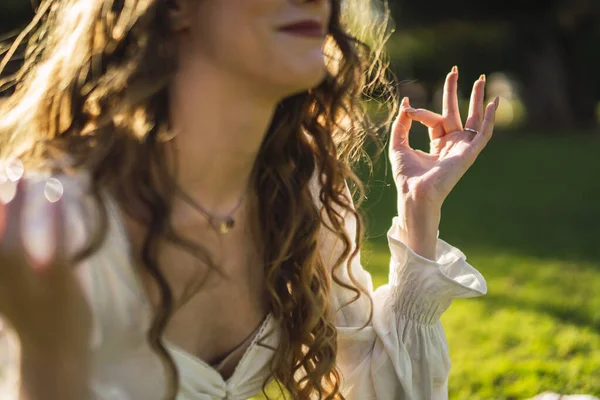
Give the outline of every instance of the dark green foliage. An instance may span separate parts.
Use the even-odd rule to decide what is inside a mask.
[[[0,39],[4,33],[10,32],[23,26],[31,18],[33,11],[32,3],[27,0],[2,0],[0,6]]]

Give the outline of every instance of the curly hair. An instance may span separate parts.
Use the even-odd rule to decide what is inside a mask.
[[[22,67],[0,80],[0,90],[12,92],[0,105],[0,160],[18,156],[28,168],[47,168],[53,172],[86,171],[91,179],[90,193],[102,215],[108,212],[101,193],[109,187],[124,212],[147,227],[139,259],[160,289],[160,305],[155,312],[146,339],[163,362],[168,378],[167,399],[174,399],[178,390],[178,370],[162,342],[162,334],[176,308],[176,300],[158,265],[158,243],[161,238],[177,243],[216,270],[205,248],[177,235],[170,222],[173,199],[179,189],[175,179],[176,162],[169,166],[166,141],[177,140],[169,135],[167,87],[177,68],[168,17],[168,0],[43,0],[29,26],[15,39],[0,65],[0,73],[16,53],[24,52]],[[382,150],[378,129],[389,124],[389,117],[377,124],[367,115],[368,100],[383,106],[390,117],[397,107],[382,49],[391,30],[386,3],[332,0],[332,16],[325,48],[328,76],[315,88],[280,101],[261,148],[251,176],[258,213],[256,217],[263,248],[268,305],[281,330],[281,339],[271,363],[271,376],[264,382],[263,391],[272,378],[294,399],[342,399],[339,371],[336,366],[337,347],[335,317],[329,300],[334,283],[354,292],[354,299],[367,294],[350,274],[352,285],[338,280],[336,270],[349,266],[362,241],[361,218],[344,190],[348,180],[362,200],[363,185],[351,167],[366,156],[363,143],[370,137]],[[332,270],[319,255],[319,231],[325,226],[345,245]],[[93,239],[75,258],[79,261],[101,248],[108,228],[102,224],[94,232]],[[352,213],[358,221],[358,238],[349,238],[344,229],[344,213]],[[317,206],[309,184],[318,175],[322,208]]]

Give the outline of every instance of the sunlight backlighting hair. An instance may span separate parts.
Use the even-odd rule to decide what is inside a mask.
[[[183,299],[176,299],[157,264],[158,243],[163,239],[179,245],[217,271],[205,248],[176,234],[169,219],[175,194],[178,190],[173,162],[177,154],[170,154],[164,141],[175,140],[169,132],[167,87],[176,69],[172,32],[167,15],[169,0],[43,0],[32,23],[21,33],[0,65],[4,67],[27,42],[22,69],[0,80],[0,90],[15,90],[7,99],[0,102],[0,161],[19,156],[27,168],[44,168],[62,174],[84,171],[91,177],[89,193],[101,217],[90,242],[75,258],[77,262],[93,254],[103,244],[107,232],[105,192],[114,196],[123,212],[147,228],[139,259],[160,290],[161,301],[147,335],[148,343],[164,363],[169,385],[165,398],[174,399],[178,390],[178,371],[161,338],[172,313],[199,288],[197,282],[189,287]],[[281,327],[280,343],[271,363],[272,377],[294,399],[342,399],[339,370],[336,366],[337,342],[334,311],[329,303],[333,284],[360,296],[366,294],[350,273],[349,264],[362,244],[361,220],[344,191],[347,180],[362,195],[363,186],[351,167],[364,154],[363,145],[369,137],[377,144],[380,125],[371,121],[366,110],[366,100],[385,104],[391,116],[396,109],[394,88],[387,80],[382,46],[389,34],[389,14],[384,4],[361,0],[343,0],[332,0],[333,11],[326,51],[329,74],[319,86],[280,102],[259,154],[252,175],[257,224],[264,249],[265,276],[270,311]],[[343,244],[343,250],[332,269],[319,254],[319,233],[323,227],[332,231]],[[349,238],[344,229],[344,215],[352,215],[357,219],[358,238]],[[320,185],[318,208],[310,188],[316,176]],[[338,280],[339,268],[346,268],[353,285]],[[390,125],[388,117],[381,125]]]

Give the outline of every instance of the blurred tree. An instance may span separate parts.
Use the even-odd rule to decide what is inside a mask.
[[[586,129],[597,126],[596,106],[600,98],[600,54],[598,47],[600,40],[600,0],[508,0],[498,1],[460,0],[432,2],[417,2],[405,0],[390,0],[390,5],[400,34],[416,37],[417,42],[412,47],[414,51],[403,51],[397,66],[399,75],[407,77],[406,73],[430,72],[422,76],[417,74],[415,78],[429,80],[431,72],[440,73],[447,71],[451,64],[461,63],[461,72],[467,71],[466,77],[475,78],[474,67],[491,71],[504,71],[520,82],[522,95],[526,106],[529,125],[539,128],[562,130],[576,128]],[[419,42],[436,41],[429,52],[418,49]],[[428,36],[424,31],[433,33]]]
[[[26,25],[33,15],[33,7],[30,0],[0,0],[0,61],[2,60],[11,42],[12,37],[17,33],[19,29]],[[10,62],[3,72],[3,75],[14,73],[18,68],[20,64],[18,56],[17,59]],[[11,92],[10,91],[1,93],[5,95]]]
[[[32,15],[32,9],[33,11],[32,3],[28,0],[1,0],[0,9],[0,34],[10,32],[23,26]]]
[[[517,0],[485,1],[477,0],[429,1],[389,0],[391,9],[398,28],[390,47],[394,68],[400,78],[418,79],[424,86],[430,98],[445,72],[455,63],[461,66],[462,86],[475,79],[483,72],[503,71],[520,83],[520,91],[527,110],[527,121],[531,127],[567,131],[577,128],[586,129],[597,126],[596,107],[600,97],[600,0]],[[32,14],[32,0],[0,0],[0,34],[14,31],[25,24]]]

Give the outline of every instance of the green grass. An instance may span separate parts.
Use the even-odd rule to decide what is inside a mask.
[[[453,365],[450,381],[450,399],[526,399],[546,390],[568,393],[584,392],[600,395],[600,297],[600,271],[590,263],[543,259],[519,254],[470,251],[469,261],[487,277],[490,293],[483,298],[456,301],[442,318],[450,346]],[[368,266],[378,284],[386,282],[387,249],[377,246],[373,249]]]
[[[467,254],[470,262],[487,277],[489,293],[482,298],[456,301],[443,317],[453,362],[450,384],[450,399],[526,399],[547,390],[565,393],[585,393],[600,395],[600,204],[600,176],[599,139],[589,137],[535,138],[497,136],[445,203],[440,231],[442,238],[459,247]],[[377,285],[385,283],[388,271],[388,250],[385,241],[385,233],[394,214],[395,194],[381,164],[365,207],[369,219],[371,240],[362,262],[372,274]]]
[[[498,399],[527,399],[547,390],[563,393],[586,393],[600,396],[600,156],[600,138],[567,136],[560,138],[509,136],[498,134],[447,200],[444,206],[440,236],[466,252],[470,262],[483,273],[488,282],[489,295],[477,299],[457,300],[443,317],[453,363],[450,381],[450,399]],[[364,208],[369,222],[369,241],[363,249],[363,264],[372,274],[376,287],[387,282],[389,255],[385,234],[395,213],[395,190],[385,172],[385,162],[379,162]],[[413,141],[422,146],[424,133],[416,133]]]

